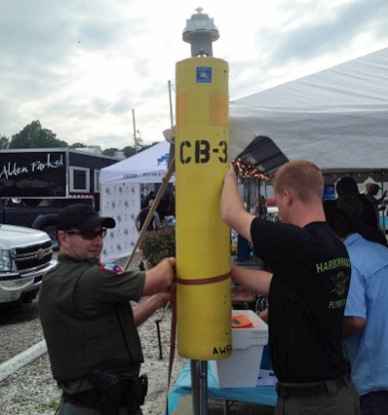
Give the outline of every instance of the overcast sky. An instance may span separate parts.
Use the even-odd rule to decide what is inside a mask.
[[[171,126],[168,81],[171,81],[174,108],[175,64],[179,61],[190,57],[190,45],[182,41],[182,33],[187,21],[199,6],[212,18],[220,33],[220,39],[213,44],[213,56],[228,61],[230,69],[229,95],[231,100],[264,90],[379,50],[388,47],[388,0],[243,0],[239,2],[227,0],[84,0],[0,0],[0,133],[10,137],[35,120],[40,120],[43,127],[52,130],[58,138],[69,143],[81,142],[88,145],[99,145],[103,149],[114,147],[120,149],[133,144],[133,108],[135,112],[136,129],[140,130],[145,143],[164,140],[163,131]]]

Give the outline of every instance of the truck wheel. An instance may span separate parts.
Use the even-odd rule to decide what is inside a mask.
[[[59,245],[57,237],[56,229],[55,225],[51,225],[47,226],[44,226],[42,230],[47,233],[52,241],[54,251],[58,251],[59,249]]]

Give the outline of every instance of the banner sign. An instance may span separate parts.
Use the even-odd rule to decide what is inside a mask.
[[[0,152],[0,197],[21,197],[21,193],[25,197],[33,198],[50,197],[66,197],[66,151],[41,152],[37,152],[15,153]]]

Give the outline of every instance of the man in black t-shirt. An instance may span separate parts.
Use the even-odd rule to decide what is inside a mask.
[[[286,164],[278,170],[274,182],[275,200],[283,223],[276,223],[257,218],[245,210],[237,189],[237,180],[232,167],[225,176],[221,199],[221,210],[224,221],[232,228],[252,242],[257,256],[270,266],[274,275],[264,271],[247,270],[237,266],[232,266],[232,278],[245,287],[269,297],[268,321],[269,325],[269,340],[272,363],[278,380],[278,403],[275,415],[311,414],[345,414],[354,415],[360,413],[358,394],[348,376],[349,369],[342,353],[342,326],[344,309],[350,281],[350,261],[345,247],[326,224],[322,203],[323,189],[323,177],[318,167],[308,161],[298,160]]]
[[[147,207],[142,209],[138,214],[135,219],[135,226],[138,232],[141,230],[145,222],[149,212],[154,202],[154,200],[150,200]],[[147,227],[147,231],[151,231],[156,229],[156,228],[160,223],[160,218],[157,212],[154,212],[153,217]]]

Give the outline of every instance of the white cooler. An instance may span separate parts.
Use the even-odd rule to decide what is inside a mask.
[[[230,357],[223,359],[209,362],[211,368],[220,388],[256,387],[261,363],[264,346],[268,343],[268,325],[252,311],[248,310],[232,310],[232,315],[242,315],[253,323],[254,328],[244,328],[232,329],[232,344],[233,350]]]

